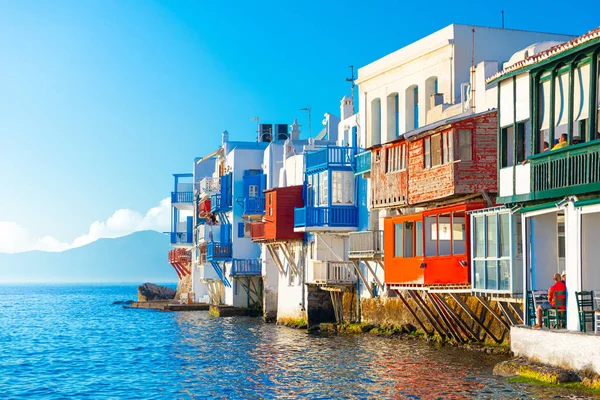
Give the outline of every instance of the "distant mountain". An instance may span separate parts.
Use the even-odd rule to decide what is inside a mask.
[[[11,282],[83,283],[96,282],[133,282],[137,283],[150,282],[177,282],[177,275],[168,262],[168,252],[170,248],[168,236],[162,234],[155,231],[141,231],[120,238],[108,239],[101,239],[88,245],[58,253],[35,251],[13,254],[0,253],[0,283]]]

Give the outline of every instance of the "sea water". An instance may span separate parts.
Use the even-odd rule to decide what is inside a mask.
[[[368,336],[333,336],[313,334],[265,323],[259,318],[217,318],[204,311],[175,313],[125,308],[112,302],[136,298],[137,288],[133,285],[0,285],[0,398],[59,399],[103,399],[258,398],[394,398],[426,399],[449,398],[572,398],[586,394],[513,383],[492,375],[492,367],[504,358],[416,341]]]

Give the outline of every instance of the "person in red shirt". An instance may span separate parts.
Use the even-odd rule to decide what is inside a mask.
[[[555,283],[549,288],[548,293],[548,301],[544,301],[542,304],[537,307],[537,324],[533,329],[537,329],[541,328],[542,322],[542,315],[544,310],[555,308],[556,300],[555,292],[566,292],[566,286],[562,279],[560,274],[556,273],[553,277]],[[563,306],[559,306],[559,309],[563,310],[567,307]],[[564,299],[566,295],[561,295],[561,298]]]

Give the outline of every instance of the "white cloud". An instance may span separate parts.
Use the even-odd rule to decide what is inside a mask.
[[[148,210],[145,214],[129,209],[118,209],[105,221],[95,221],[90,225],[88,232],[76,238],[70,243],[62,242],[51,236],[35,237],[26,229],[14,222],[8,221],[0,221],[0,253],[15,253],[33,250],[39,250],[53,252],[58,252],[88,244],[102,238],[115,238],[128,235],[134,232],[146,230],[152,230],[163,232],[170,230],[170,198],[164,198],[159,205]]]

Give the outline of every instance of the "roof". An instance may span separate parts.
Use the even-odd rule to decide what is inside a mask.
[[[488,78],[487,83],[489,84],[508,74],[513,74],[517,71],[549,59],[596,39],[600,39],[600,26],[590,31],[583,35],[569,41],[559,44],[548,49],[528,57],[523,60],[511,65]]]

